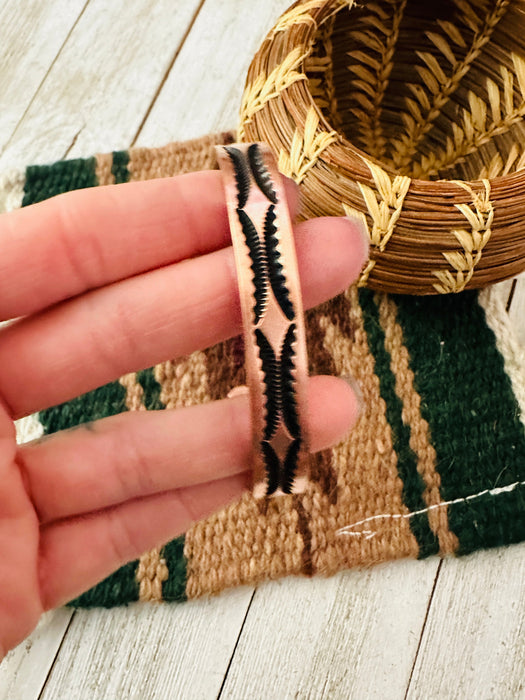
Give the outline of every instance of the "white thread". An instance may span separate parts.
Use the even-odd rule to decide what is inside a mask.
[[[378,533],[372,530],[368,530],[354,531],[354,528],[379,519],[409,519],[420,514],[424,514],[436,509],[460,503],[465,503],[482,497],[487,495],[492,496],[510,492],[521,486],[525,486],[525,481],[519,481],[504,487],[500,487],[489,490],[487,489],[483,491],[466,497],[439,503],[420,510],[404,514],[382,514],[374,515],[350,525],[341,528],[336,531],[337,536],[343,535],[354,536],[365,536],[366,541],[372,538]]]

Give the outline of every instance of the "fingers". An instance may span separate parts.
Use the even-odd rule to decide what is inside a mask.
[[[0,332],[0,390],[14,417],[20,417],[49,406],[58,404],[114,380],[128,372],[151,366],[169,358],[183,356],[197,349],[206,348],[241,332],[241,317],[232,247],[166,267],[90,292],[38,315],[17,322]],[[325,301],[348,287],[357,276],[366,258],[367,246],[355,225],[344,219],[328,218],[308,221],[296,227],[296,245],[304,304],[307,309]]]
[[[124,413],[53,435],[19,448],[18,462],[24,470],[26,485],[42,524],[52,521],[111,507],[129,500],[152,495],[178,488],[188,488],[204,482],[221,480],[240,475],[249,469],[252,441],[249,396],[238,397],[178,410]],[[357,419],[359,408],[355,394],[346,382],[334,377],[320,376],[309,379],[309,414],[307,418],[312,453],[341,441]]]
[[[230,238],[221,176],[216,170],[162,179],[78,190],[0,216],[0,320],[31,314],[58,302],[110,283],[188,258],[205,254],[229,245]],[[297,189],[293,182],[285,177],[285,186],[292,215],[296,213],[298,200]]]
[[[174,450],[177,436],[162,456],[153,452],[153,457],[144,454],[152,444],[151,435],[145,432],[142,439],[143,444],[131,463],[122,460],[120,477],[110,472],[101,479],[106,482],[99,494],[106,502],[123,496],[122,486],[127,496],[171,485],[171,490],[141,497],[86,515],[55,521],[41,528],[40,565],[41,595],[45,609],[60,605],[96,583],[120,566],[153,547],[161,545],[189,528],[192,524],[241,496],[250,485],[250,475],[244,469],[250,441],[247,397],[237,397],[208,406],[177,411],[187,422],[189,448]],[[319,449],[342,439],[357,416],[356,398],[348,385],[332,376],[311,378],[310,413],[309,418],[315,448]],[[121,459],[114,441],[108,441],[109,431],[90,441],[88,434],[63,436],[64,441],[72,440],[70,445],[63,444],[60,448],[68,454],[75,441],[86,440],[80,450],[81,463],[73,466],[84,488],[88,492],[90,479],[86,469],[88,456],[105,461],[103,446],[107,442],[113,458]],[[146,421],[141,427],[139,419],[161,420],[161,415],[129,415],[130,426],[116,425],[114,438],[130,438],[126,428],[138,430],[149,427]],[[206,408],[217,413],[198,436],[195,428],[196,414]],[[170,459],[178,459],[179,452],[183,456],[176,469],[166,467]],[[49,453],[41,458],[51,469],[55,469]],[[190,460],[193,475],[189,475],[189,449],[195,450],[194,460]],[[205,478],[209,476],[215,480],[202,483],[193,482],[194,478]],[[219,450],[210,461],[210,453],[204,454],[210,448]],[[91,462],[91,467],[96,466],[99,481],[101,476],[99,463]],[[159,435],[156,426],[153,435],[166,441],[167,435]],[[166,471],[172,471],[173,480],[166,478]],[[232,440],[232,426],[239,431]],[[170,419],[169,412],[161,412],[163,418]],[[195,437],[200,437],[201,444],[194,445]],[[211,432],[210,444],[207,435],[209,427]],[[173,487],[178,478],[180,487]],[[55,502],[54,508],[64,507]],[[222,424],[223,417],[229,425]]]
[[[129,502],[98,513],[58,522],[41,529],[39,559],[40,593],[44,610],[50,609],[65,603],[104,578],[123,564],[136,558],[152,547],[159,546],[187,530],[192,524],[240,497],[248,486],[248,475],[244,473],[211,483],[201,484]]]

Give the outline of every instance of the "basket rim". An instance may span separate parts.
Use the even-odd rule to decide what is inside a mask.
[[[294,108],[305,108],[301,115],[301,127],[305,125],[308,111],[314,109],[325,128],[337,135],[337,140],[327,146],[324,152],[326,159],[341,162],[349,152],[360,158],[365,166],[371,162],[393,177],[400,174],[383,161],[360,149],[343,133],[332,125],[326,116],[318,106],[308,87],[308,82],[304,81],[290,85],[289,92],[308,96],[306,100],[294,100]],[[460,186],[465,185],[477,189],[486,180],[495,188],[522,184],[525,188],[525,169],[493,177],[472,179],[450,178],[428,179],[409,176],[411,183],[411,188],[423,194],[427,193],[436,197],[446,197],[449,193],[448,188],[452,185]],[[343,10],[351,11],[355,4],[355,0],[301,0],[297,0],[283,16],[297,7],[303,6],[305,15],[307,12],[313,21],[302,23],[306,29],[304,35],[304,45],[309,47],[309,56],[315,44],[315,35],[323,24]],[[283,39],[295,26],[291,23],[282,32]],[[264,41],[272,41],[272,31]],[[301,63],[302,68],[308,55],[305,55]]]
[[[525,168],[510,169],[496,177],[488,167],[475,179],[460,179],[471,174],[468,167],[457,171],[458,178],[424,179],[369,154],[353,143],[351,134],[331,125],[336,122],[336,111],[323,109],[318,101],[320,95],[309,80],[316,75],[315,48],[329,42],[332,28],[323,25],[345,9],[352,10],[355,0],[297,0],[280,18],[264,39],[249,68],[241,104],[238,138],[242,141],[266,141],[279,155],[279,169],[303,185],[305,217],[348,215],[361,220],[370,237],[370,260],[359,279],[359,285],[385,292],[419,294],[445,294],[483,287],[515,276],[525,269],[525,240],[522,223],[524,215]],[[521,38],[512,58],[517,55],[525,71],[525,42]],[[330,87],[321,97],[331,103]]]

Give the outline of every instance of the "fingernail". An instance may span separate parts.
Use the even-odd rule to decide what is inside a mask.
[[[299,194],[300,190],[299,186],[295,181],[295,180],[281,173],[281,176],[285,182],[289,183],[291,189],[295,189]]]
[[[355,228],[358,232],[364,244],[364,248],[367,260],[369,258],[370,238],[368,227],[364,213],[359,215],[346,215],[345,217]]]
[[[286,191],[289,208],[293,219],[299,214],[300,208],[300,189],[298,184],[292,179],[287,176],[282,175],[283,180]]]
[[[234,398],[238,396],[242,396],[248,394],[249,394],[249,390],[248,386],[244,385],[240,385],[233,388],[228,392],[227,397],[228,398]]]
[[[359,384],[353,376],[349,375],[344,375],[339,377],[348,384],[352,389],[357,399],[359,408],[359,412],[361,413],[363,408],[364,402],[362,390]]]

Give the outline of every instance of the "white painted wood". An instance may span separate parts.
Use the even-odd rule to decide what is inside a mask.
[[[33,634],[17,647],[8,653],[6,657],[0,664],[0,699],[5,700],[30,700],[38,698],[40,692],[52,665],[74,611],[65,608],[44,614]]]
[[[248,2],[244,0],[207,0],[198,16],[192,31],[187,39],[137,140],[137,145],[151,146],[177,139],[187,139],[200,136],[211,131],[228,130],[237,126],[239,109],[247,71],[251,61],[262,41],[277,19],[292,3],[288,0],[267,0],[263,2]]]
[[[450,562],[441,570],[431,608],[432,620],[424,627],[426,606],[435,576],[437,561],[395,563],[364,572],[350,572],[331,579],[298,580],[288,579],[261,587],[253,601],[221,697],[263,698],[403,698],[423,627],[423,642],[410,687],[411,697],[432,698],[436,685],[433,671],[436,659],[453,670],[441,685],[454,688],[452,676],[463,672],[467,689],[474,689],[476,672],[488,679],[492,656],[501,660],[505,682],[498,684],[491,677],[496,697],[513,697],[502,692],[511,686],[510,663],[523,667],[523,646],[510,621],[513,616],[523,624],[523,598],[516,598],[516,571],[524,578],[516,558],[523,555],[523,546]],[[67,34],[53,36],[32,26],[33,55],[43,59],[39,82],[26,90],[23,71],[9,89],[19,94],[5,122],[0,121],[0,145],[26,108],[27,112],[0,161],[0,171],[13,164],[42,161],[127,147],[148,115],[136,143],[153,146],[235,126],[246,69],[262,38],[291,0],[269,0],[264,4],[239,0],[206,0],[164,84],[163,79],[201,0],[138,0],[134,2],[91,0],[54,63],[50,66]],[[212,600],[185,605],[76,613],[53,666],[53,661],[70,612],[57,611],[53,625],[31,636],[32,645],[20,645],[0,666],[0,698],[36,700],[51,666],[51,673],[42,698],[200,698],[217,697],[249,603],[252,589],[241,589]],[[478,595],[489,612],[497,610],[492,637],[486,620],[484,644],[477,643]],[[77,4],[70,0],[34,0],[22,6],[44,5],[46,16],[52,19]],[[449,646],[469,660],[468,668],[446,653]],[[512,302],[511,317],[523,328],[522,316]],[[1,3],[0,20],[6,7],[22,7],[16,0]],[[0,49],[1,54],[16,40],[12,32]],[[507,645],[507,667],[499,644],[503,637]],[[464,605],[456,604],[455,591],[461,591]],[[267,671],[259,686],[253,681]],[[445,619],[448,637],[439,625]],[[147,113],[158,89],[159,97]]]
[[[426,700],[475,698],[481,700],[525,698],[525,543],[511,547],[476,553],[466,558],[445,560],[434,594],[407,698],[413,700],[422,698]]]
[[[525,348],[525,273],[522,273],[517,279],[517,281],[512,298],[509,314],[514,326],[517,338],[521,345]]]
[[[187,0],[176,4],[169,0],[136,0],[131,3],[124,0],[91,0],[49,71],[18,126],[15,135],[0,158],[0,170],[34,162],[42,163],[66,157],[89,156],[94,153],[127,148],[135,135],[202,0]],[[47,0],[46,5],[59,13],[62,2]]]
[[[288,0],[256,5],[237,0],[228,4],[229,13],[225,12],[225,4],[214,0],[207,0],[137,140],[138,145],[155,145],[177,138],[192,138],[213,130],[228,129],[237,123],[237,115],[244,84],[244,77],[252,56],[279,14],[289,6]],[[302,582],[288,580],[267,586],[265,597],[261,598],[258,592],[251,606],[249,618],[258,620],[250,648],[271,649],[276,644],[275,626],[265,622],[269,611],[275,616],[278,627],[289,617],[289,603],[291,597],[300,611],[315,600],[315,608],[332,609],[338,596],[338,589],[328,581]],[[405,584],[408,591],[431,590],[438,562],[433,562],[423,569],[406,569]],[[231,697],[271,697],[266,686],[262,694],[251,694],[255,687],[242,685],[252,676],[253,668],[242,665],[237,671],[237,651],[232,664],[236,680]],[[379,621],[379,627],[374,626],[375,634],[367,638],[363,653],[363,659],[368,652],[375,654],[374,644],[382,635],[382,621],[386,620],[391,607],[386,583],[385,595],[381,599],[383,606],[377,609],[370,605],[368,614]],[[291,662],[300,658],[300,653],[287,663],[287,657],[282,654],[286,641],[279,647],[280,655],[279,662],[280,674],[274,679],[277,697],[281,697],[279,683],[288,677],[297,682],[297,674]],[[404,689],[408,680],[406,670],[411,668],[416,647],[411,648],[411,653],[403,646],[404,660],[396,666],[405,670],[405,674],[398,676],[398,687]],[[424,612],[420,609],[411,619],[417,629],[421,629]],[[195,77],[195,56],[199,56],[199,65],[207,67]],[[243,37],[242,48],[249,51],[243,61],[239,36]],[[383,579],[377,573],[376,588],[380,591]],[[253,657],[254,664],[262,660],[260,655]],[[256,21],[257,31],[249,31]],[[363,675],[363,687],[369,682]],[[245,633],[244,629],[240,644],[244,643]],[[368,609],[363,604],[363,614]],[[294,638],[294,629],[289,633]]]
[[[189,697],[191,692],[202,687],[205,697],[211,686],[211,696],[216,695],[220,687],[252,593],[251,589],[233,592],[229,605],[222,597],[205,604],[141,609],[137,617],[128,610],[81,612],[74,620],[45,692],[46,697],[89,697],[98,691],[101,697],[113,696],[111,688],[118,688],[115,697],[132,697],[135,690],[141,688],[141,697],[158,697],[166,688],[166,680],[175,667],[181,669],[172,678],[172,697]],[[128,54],[122,59],[115,34],[136,35],[139,11],[124,13],[114,6],[103,8],[115,15],[102,23],[93,0],[77,28],[68,41],[21,127],[10,154],[11,162],[17,162],[19,153],[24,155],[24,161],[54,160],[64,155],[71,139],[78,131],[79,115],[87,123],[68,153],[69,157],[128,146],[133,131],[145,113],[163,74],[152,70],[146,53],[141,54],[142,64]],[[165,36],[161,36],[164,25],[159,26],[159,11],[150,46],[159,54],[169,34],[169,51],[163,53],[171,58],[175,46],[173,27],[166,23]],[[122,89],[117,68],[134,88],[144,83],[144,76],[148,76],[150,91]],[[75,84],[74,76],[80,65],[91,78],[89,89]],[[86,659],[95,658],[100,641],[109,640],[100,659],[102,666],[86,663]],[[210,637],[210,647],[203,651],[199,645],[209,632],[210,623],[218,631],[219,638]],[[40,665],[38,659],[31,659],[32,663],[45,669],[44,679],[55,651]],[[166,640],[177,629],[178,648],[166,647]],[[56,92],[59,98],[51,115],[45,104]],[[12,678],[11,693],[19,692],[20,676]],[[144,663],[127,664],[128,656],[134,654]],[[144,691],[143,680],[153,673],[158,685],[152,680]],[[220,617],[227,618],[229,635],[222,624],[213,624]],[[205,659],[205,665],[199,669],[193,664],[196,658]],[[193,74],[200,74],[203,66],[193,62]],[[155,663],[143,651],[144,647],[154,651]],[[207,102],[199,108],[209,115],[213,113]],[[25,148],[30,133],[34,150]],[[142,24],[144,28],[155,19],[150,16]],[[130,635],[125,637],[122,629],[130,627]],[[182,32],[185,28],[179,20],[176,28]],[[158,650],[169,649],[169,654],[164,657]],[[91,141],[86,138],[85,128],[90,129]],[[123,672],[121,676],[114,672],[119,665]],[[156,145],[163,144],[163,139],[155,137]],[[20,693],[29,698],[25,685]],[[184,138],[175,132],[169,138]],[[181,612],[186,623],[178,623]],[[215,128],[212,120],[206,130]],[[94,43],[98,50],[89,50]],[[57,128],[49,128],[56,121]]]
[[[525,571],[525,543],[511,547],[479,552],[465,558],[445,560],[439,572],[409,690],[406,699],[461,698],[525,698]],[[521,275],[512,296],[509,312],[518,341],[525,347],[525,275]],[[512,280],[496,286],[502,301],[506,306],[512,287]]]
[[[39,0],[3,0],[0,4],[0,56],[1,60],[0,81],[0,153],[4,150],[16,127],[39,87],[88,0],[56,0],[52,2],[43,2]]]
[[[498,298],[503,304],[506,309],[508,302],[512,290],[513,284],[513,280],[507,280],[494,285],[493,284],[493,289]]]
[[[55,664],[41,696],[42,700],[55,700],[59,698],[74,698],[78,700],[105,700],[109,698],[151,700],[162,698],[213,698],[217,697],[252,594],[251,589],[241,588],[226,593],[217,598],[178,605],[136,605],[111,611],[78,611],[60,649],[59,662]]]
[[[431,593],[438,563],[435,559],[420,562],[408,561],[394,562],[368,570],[345,572],[329,579],[286,579],[258,588],[251,607],[220,700],[242,698],[263,698],[267,700],[285,700],[289,698],[306,698],[344,700],[370,698],[395,699],[404,697]]]

